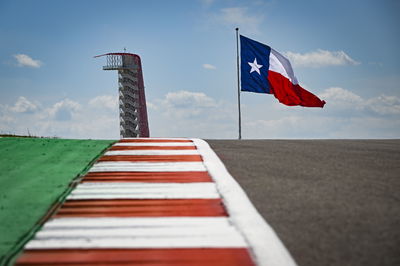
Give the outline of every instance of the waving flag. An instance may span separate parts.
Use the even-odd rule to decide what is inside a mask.
[[[295,76],[289,60],[278,52],[266,45],[240,35],[241,57],[241,91],[248,91],[252,92],[273,94],[280,102],[286,105],[293,106],[298,105],[306,107],[324,107],[325,101],[321,100],[316,96],[300,86]]]

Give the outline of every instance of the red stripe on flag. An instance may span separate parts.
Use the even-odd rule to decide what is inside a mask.
[[[279,73],[272,71],[268,71],[268,80],[271,86],[271,93],[283,104],[290,106],[294,106],[298,105],[306,107],[322,107],[325,105],[325,101],[321,101],[318,97],[304,89],[299,85],[295,85],[291,83],[291,81]]]

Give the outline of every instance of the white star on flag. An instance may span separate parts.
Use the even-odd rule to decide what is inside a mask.
[[[258,65],[257,62],[256,58],[255,58],[253,63],[248,62],[248,63],[251,67],[250,73],[254,72],[255,70],[260,76],[260,71],[259,69],[264,66],[262,65]]]

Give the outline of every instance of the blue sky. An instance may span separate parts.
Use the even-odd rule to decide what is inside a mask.
[[[242,93],[243,138],[400,138],[400,54],[397,49],[400,42],[400,1],[313,1],[245,1],[223,0],[163,1],[0,1],[0,133],[30,134],[71,138],[118,138],[117,73],[113,71],[103,71],[104,58],[92,58],[97,54],[122,51],[125,46],[128,52],[139,54],[142,59],[151,137],[237,138],[236,50],[235,27],[239,26],[241,34],[269,45],[287,56],[291,61],[300,84],[327,102],[324,108],[289,107],[279,104],[273,96],[248,93]]]

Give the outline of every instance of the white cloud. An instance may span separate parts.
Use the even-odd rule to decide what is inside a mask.
[[[168,106],[175,109],[181,109],[189,107],[192,108],[211,108],[217,105],[214,99],[201,92],[177,91],[179,92],[172,92],[168,93],[165,97],[164,103]]]
[[[291,139],[306,138],[366,138],[399,137],[400,131],[400,119],[398,115],[399,105],[399,97],[380,96],[366,99],[348,90],[338,87],[332,87],[323,91],[319,96],[328,102],[324,109],[316,108],[288,107],[278,103],[273,97],[265,97],[266,103],[255,105],[246,105],[246,98],[242,104],[242,125],[244,138],[287,138]],[[179,91],[169,93],[162,98],[156,100],[157,109],[149,109],[150,127],[153,136],[183,136],[207,138],[237,138],[237,109],[236,104],[220,101],[200,92]]]
[[[322,119],[316,115],[316,117],[294,114],[289,114],[281,117],[278,113],[269,113],[270,119],[264,119],[252,120],[245,117],[243,120],[243,135],[247,138],[276,138],[283,139],[287,138],[291,139],[312,138],[323,135],[328,132],[324,131],[328,128],[329,123],[332,123],[332,119],[326,118]]]
[[[106,108],[112,110],[117,110],[118,106],[118,96],[106,95],[101,95],[95,97],[89,101],[89,105],[92,107],[97,108]]]
[[[323,109],[317,108],[288,107],[278,103],[274,97],[269,95],[259,96],[258,104],[250,102],[248,97],[242,97],[242,125],[244,138],[389,138],[400,138],[400,97],[383,95],[367,98],[340,87],[332,87],[325,90],[318,95],[328,102]],[[118,107],[101,103],[112,103],[116,97],[108,95],[101,95],[87,101],[78,101],[67,99],[45,106],[29,99],[20,97],[15,103],[8,105],[0,105],[0,132],[7,133],[27,134],[27,128],[33,135],[44,136],[56,136],[66,138],[102,138],[115,139],[119,137],[119,117]],[[237,109],[236,102],[229,102],[216,99],[202,92],[178,91],[168,93],[162,97],[147,102],[149,117],[150,134],[154,137],[180,137],[221,138],[237,138]]]
[[[55,136],[65,138],[104,138],[115,139],[119,137],[119,131],[118,108],[112,110],[106,105],[102,107],[96,106],[96,103],[100,102],[105,99],[112,99],[116,96],[102,95],[94,98],[86,102],[79,102],[69,99],[64,99],[53,104],[45,106],[39,103],[35,104],[36,108],[28,104],[21,104],[26,102],[31,103],[33,102],[21,96],[11,107],[7,105],[0,105],[0,132],[4,133],[27,134],[27,129],[32,134],[38,136]],[[31,108],[34,112],[28,112]]]
[[[230,7],[221,9],[219,13],[213,16],[216,21],[230,27],[234,28],[238,27],[245,32],[249,34],[257,34],[260,32],[259,28],[264,19],[263,15],[260,15],[255,12],[249,12],[248,8],[244,7]]]
[[[251,105],[242,107],[243,117],[243,134],[244,138],[279,138],[283,139],[320,138],[400,138],[400,97],[383,95],[367,98],[340,87],[333,87],[325,90],[317,96],[327,101],[327,103],[323,109],[317,108],[288,107],[279,103],[272,97],[266,97],[264,104]]]
[[[206,7],[207,7],[211,6],[214,2],[216,0],[201,0],[201,3]]]
[[[301,54],[302,53],[286,52],[285,54],[288,58],[295,66],[314,67],[336,66],[347,65],[356,65],[361,64],[353,59],[343,51],[330,51],[319,49],[317,51]]]
[[[348,90],[338,87],[332,87],[327,89],[319,95],[320,97],[336,101],[343,101],[353,103],[361,103],[363,100],[360,96]]]
[[[69,99],[65,99],[61,101],[54,104],[51,108],[47,109],[47,113],[48,113],[50,118],[61,121],[66,121],[71,120],[74,115],[81,109],[81,105],[77,102],[73,101]]]
[[[364,108],[365,101],[361,96],[357,95],[352,92],[339,87],[332,87],[327,89],[318,95],[322,99],[323,99],[327,102],[326,107],[328,109],[334,108],[336,112],[337,111],[360,110]]]
[[[380,96],[373,98],[370,99],[366,101],[366,106],[369,108],[374,112],[381,115],[400,115],[400,98],[395,96],[380,95]]]
[[[34,103],[25,98],[26,97],[20,96],[14,106],[10,108],[11,111],[19,113],[32,113],[38,110],[38,105],[37,105]]]
[[[149,118],[151,135],[160,137],[165,136],[170,137],[179,136],[210,138],[230,138],[234,137],[234,131],[232,128],[236,125],[231,121],[235,119],[233,112],[235,107],[226,102],[216,100],[202,92],[177,91],[168,93],[162,98],[153,101],[149,106],[157,106],[157,108],[149,108]]]
[[[14,57],[17,61],[17,65],[21,67],[27,66],[28,67],[37,68],[41,67],[42,63],[40,60],[36,60],[32,59],[29,55],[23,54],[18,54],[14,55]]]
[[[153,102],[146,101],[146,107],[149,109],[158,110],[159,109],[157,105],[158,104],[151,103]]]
[[[211,108],[216,108],[217,104],[214,99],[209,97],[203,93],[197,92],[181,91],[176,92],[171,92],[166,95],[164,99],[159,102],[163,107],[164,113],[172,117],[183,118],[193,118],[201,116]]]
[[[252,121],[244,121],[243,134],[245,138],[261,138],[298,139],[307,138],[316,139],[345,138],[349,139],[378,138],[399,138],[400,126],[400,119],[391,119],[379,117],[367,116],[363,117],[350,115],[346,117],[338,117],[321,114],[315,115],[310,115],[307,111],[303,112],[298,111],[297,115],[293,115],[266,120],[264,119]]]
[[[383,94],[379,96],[367,99],[365,99],[358,95],[348,90],[338,87],[333,87],[327,89],[318,96],[327,101],[326,107],[328,110],[341,111],[349,111],[349,110],[361,112],[366,112],[371,113],[375,115],[400,115],[400,97],[394,96],[388,96]]]
[[[202,64],[203,68],[213,70],[217,68],[213,65],[209,64],[203,64],[203,66]]]

